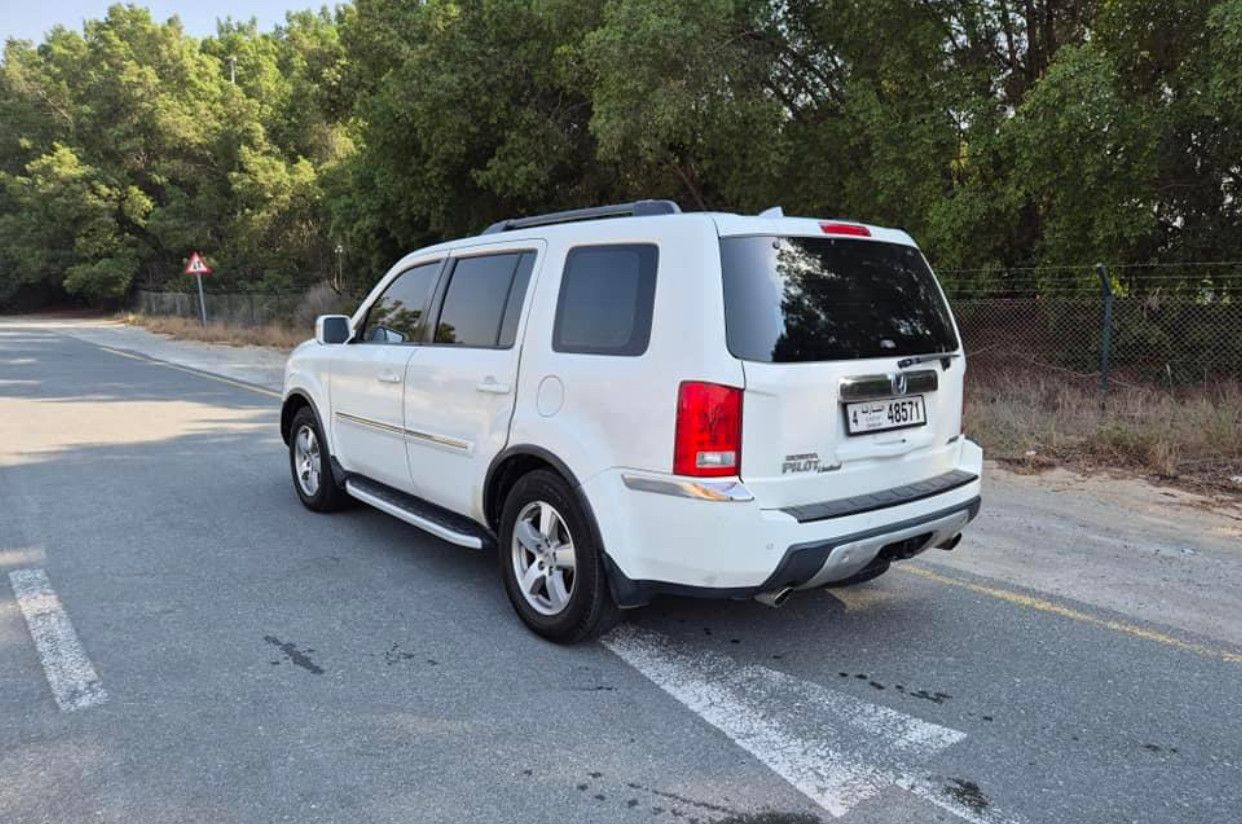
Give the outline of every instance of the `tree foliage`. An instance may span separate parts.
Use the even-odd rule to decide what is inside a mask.
[[[754,211],[779,203],[790,213],[848,217],[905,227],[921,240],[935,263],[995,279],[1021,265],[1242,259],[1242,0],[631,0],[359,0],[336,9],[293,13],[271,32],[231,19],[200,39],[136,6],[116,6],[78,31],[57,27],[38,44],[10,40],[0,67],[0,305],[75,297],[97,303],[120,302],[138,286],[186,285],[179,271],[192,249],[207,251],[223,288],[283,290],[330,278],[341,245],[349,285],[362,289],[401,253],[439,238],[467,234],[501,217],[641,197],[673,197],[686,208]]]

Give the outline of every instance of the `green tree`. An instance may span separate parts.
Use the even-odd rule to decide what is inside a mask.
[[[350,286],[359,292],[403,252],[432,241],[473,232],[501,217],[642,197],[674,197],[688,208],[754,211],[779,203],[790,213],[847,217],[905,227],[921,240],[934,262],[982,285],[1034,286],[1021,268],[1033,265],[1224,260],[1242,257],[1238,160],[1242,147],[1242,0],[685,0],[361,0],[329,10],[297,12],[266,33],[252,21],[225,21],[210,38],[188,37],[176,19],[157,23],[144,8],[118,5],[77,31],[57,27],[38,44],[8,42],[0,69],[0,302],[31,296],[121,301],[136,286],[189,286],[179,270],[191,249],[208,251],[220,274],[211,283],[225,289],[299,289],[327,278],[343,243]],[[1091,282],[1083,269],[1057,278]]]

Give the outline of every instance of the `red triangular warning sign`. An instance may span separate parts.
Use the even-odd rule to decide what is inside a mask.
[[[193,252],[185,268],[184,273],[188,275],[208,275],[212,274],[214,270],[208,266],[203,257],[197,252]]]

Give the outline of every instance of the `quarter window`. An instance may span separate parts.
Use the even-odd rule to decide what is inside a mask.
[[[417,342],[421,336],[424,319],[441,266],[441,260],[413,267],[400,274],[375,301],[368,312],[359,339],[366,343],[395,344]]]
[[[561,285],[553,332],[553,349],[558,352],[606,355],[637,356],[645,353],[649,341],[659,248],[649,244],[581,247],[572,249],[567,258]]]

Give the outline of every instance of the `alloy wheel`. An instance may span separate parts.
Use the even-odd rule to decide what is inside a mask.
[[[302,492],[308,497],[313,498],[318,492],[320,485],[320,449],[317,437],[313,429],[308,426],[302,426],[296,433],[294,441],[294,461],[297,480]]]
[[[513,568],[519,588],[526,602],[541,615],[554,616],[563,611],[569,603],[574,588],[576,559],[572,537],[563,517],[553,506],[543,501],[535,501],[528,504],[519,512],[513,532],[511,551]]]

